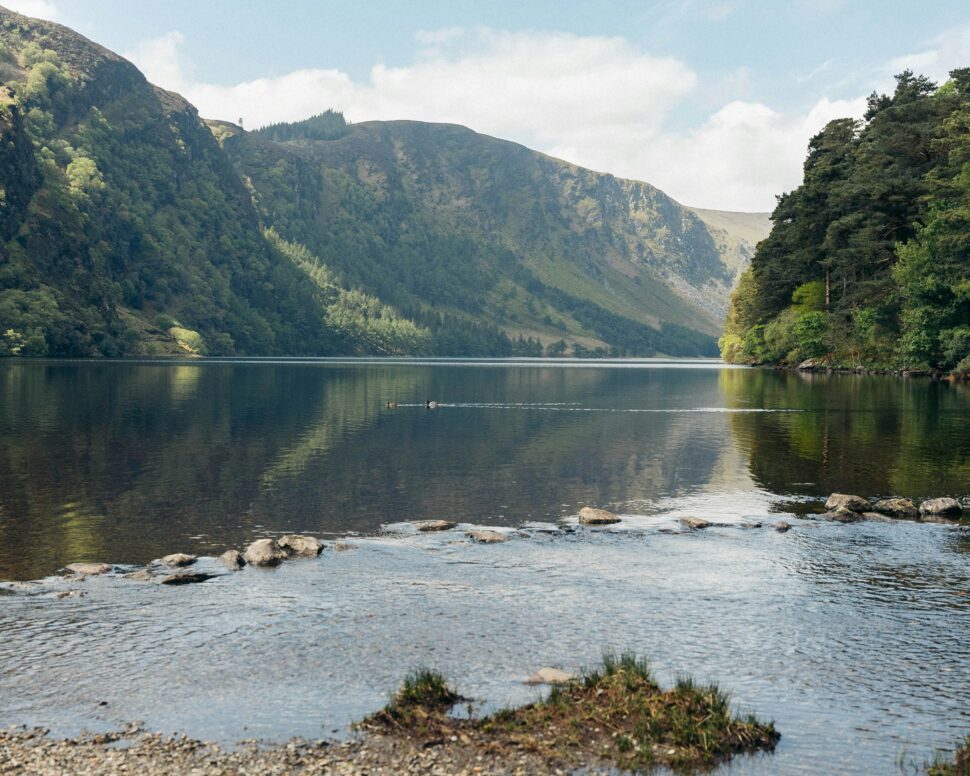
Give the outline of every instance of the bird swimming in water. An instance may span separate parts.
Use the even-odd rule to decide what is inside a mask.
[[[389,409],[393,409],[398,408],[398,403],[393,401],[388,401],[385,405],[385,407]]]
[[[437,401],[429,400],[428,400],[425,405],[427,409],[436,409],[439,407],[439,403]]]

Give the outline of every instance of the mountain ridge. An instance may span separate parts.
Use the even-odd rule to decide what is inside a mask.
[[[340,354],[539,355],[543,350],[645,355],[710,353],[746,238],[732,224],[713,226],[651,185],[597,173],[464,127],[401,121],[347,125],[336,113],[249,133],[226,122],[204,121],[185,98],[150,84],[133,64],[70,29],[0,10],[0,218],[0,355],[279,354]]]

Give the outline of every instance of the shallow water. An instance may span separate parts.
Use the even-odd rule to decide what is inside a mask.
[[[34,364],[0,365],[0,574],[36,580],[77,559],[139,564],[174,550],[212,553],[265,534],[302,529],[324,535],[359,534],[353,549],[267,571],[248,569],[195,586],[171,589],[107,576],[76,583],[54,578],[0,597],[0,724],[42,724],[61,734],[143,720],[149,728],[224,740],[345,734],[347,724],[381,705],[406,671],[420,665],[437,668],[487,708],[535,698],[521,680],[542,664],[576,668],[609,651],[634,650],[649,657],[662,681],[683,672],[718,681],[744,709],[775,720],[784,737],[774,756],[736,761],[730,773],[892,773],[901,754],[919,761],[970,731],[970,531],[968,527],[913,523],[837,525],[793,518],[831,489],[875,495],[968,495],[970,393],[958,386],[883,378],[824,377],[725,369],[706,363],[542,366],[498,363],[259,363],[183,364]],[[417,536],[399,521],[439,517],[526,530],[507,544],[479,547],[457,532]],[[545,533],[587,503],[615,509],[626,517],[617,528]],[[690,514],[727,524],[702,531],[665,534]],[[785,535],[769,528],[781,516],[798,525]],[[56,599],[54,591],[83,589],[85,597]],[[424,410],[427,397],[442,401],[440,410]],[[765,520],[760,530],[737,525]]]

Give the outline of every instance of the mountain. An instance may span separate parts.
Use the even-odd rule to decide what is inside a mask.
[[[222,122],[214,129],[251,189],[263,220],[310,251],[345,278],[405,311],[428,307],[450,313],[471,313],[516,336],[552,339],[565,336],[594,345],[612,345],[625,352],[705,352],[705,337],[719,333],[733,281],[768,227],[767,216],[688,210],[651,185],[593,172],[531,150],[454,125],[401,121],[347,124],[333,112],[299,124],[280,125],[249,133]]]
[[[348,124],[336,113],[249,133],[224,122],[204,122],[182,97],[152,86],[131,63],[61,25],[30,19],[0,8],[0,355],[105,356],[175,353],[272,355],[394,353],[457,355],[535,355],[550,352],[695,355],[711,353],[733,281],[758,238],[756,217],[689,210],[647,184],[595,173],[462,127],[404,122]]]

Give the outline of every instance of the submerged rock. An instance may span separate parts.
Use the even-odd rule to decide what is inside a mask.
[[[183,553],[174,553],[166,556],[160,559],[160,563],[174,567],[183,567],[194,564],[197,560],[197,556]]]
[[[694,517],[684,517],[679,520],[682,525],[692,530],[703,529],[713,526],[711,522],[702,518]]]
[[[315,557],[321,554],[325,546],[322,542],[314,537],[302,535],[287,535],[277,539],[277,544],[281,548],[290,556],[311,557]]]
[[[863,520],[874,522],[891,523],[895,522],[894,518],[879,512],[862,512],[861,516]]]
[[[779,532],[783,533],[789,531],[792,527],[792,525],[786,521],[782,520],[774,524],[774,529]]]
[[[146,569],[142,569],[137,571],[131,572],[123,575],[124,579],[135,581],[141,581],[146,582],[152,580],[152,574]]]
[[[434,532],[450,530],[456,527],[457,523],[445,520],[426,520],[424,521],[414,521],[411,523],[419,532]]]
[[[956,518],[960,517],[963,511],[961,504],[955,499],[946,497],[927,500],[921,503],[919,509],[920,514],[925,518],[928,514],[930,516],[951,517]]]
[[[205,582],[216,575],[200,572],[183,572],[170,575],[165,577],[161,580],[161,584],[166,585],[181,585]]]
[[[836,493],[832,493],[828,498],[825,504],[825,509],[829,512],[834,512],[841,508],[857,512],[869,511],[871,507],[870,503],[864,498],[854,495]]]
[[[919,513],[915,505],[912,500],[904,498],[879,499],[872,507],[874,511],[894,517],[905,518],[917,518]]]
[[[356,549],[357,547],[356,545],[340,541],[339,541],[332,544],[332,549],[336,552],[344,552]]]
[[[524,681],[525,684],[535,685],[540,684],[565,684],[577,678],[574,674],[555,668],[545,667],[540,669]]]
[[[505,534],[492,530],[474,530],[466,533],[467,536],[477,543],[486,544],[492,544],[501,543],[509,541],[509,537]]]
[[[73,574],[80,576],[89,576],[105,574],[112,570],[112,565],[104,563],[74,563],[66,566],[66,569]]]
[[[237,570],[245,566],[246,562],[239,550],[231,549],[219,556],[219,562],[224,566],[233,570]]]
[[[580,524],[587,525],[606,525],[621,522],[621,519],[611,512],[601,509],[589,507],[583,507],[580,511],[578,520]]]
[[[824,513],[820,517],[825,520],[833,521],[843,523],[852,523],[862,521],[864,517],[859,513],[843,506],[840,506]]]
[[[272,539],[260,539],[249,545],[243,556],[245,562],[255,566],[275,566],[287,558],[286,552]]]

